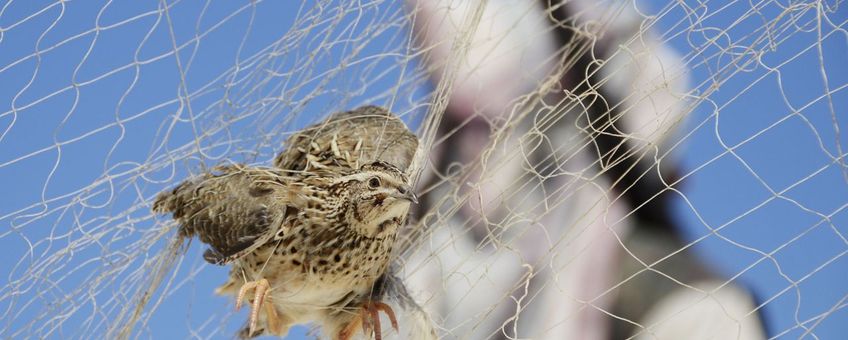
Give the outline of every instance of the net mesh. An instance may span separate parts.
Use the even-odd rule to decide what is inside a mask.
[[[5,194],[0,196],[0,271],[8,280],[0,284],[0,335],[5,338],[90,338],[94,337],[205,338],[231,337],[243,325],[247,313],[233,311],[232,302],[211,293],[227,276],[227,269],[203,262],[201,245],[176,243],[174,223],[149,211],[158,192],[225,162],[268,165],[291,133],[332,113],[367,104],[383,105],[399,115],[422,140],[414,176],[421,199],[394,259],[398,278],[427,313],[437,335],[447,338],[823,338],[847,334],[848,273],[848,170],[844,113],[848,107],[848,13],[841,1],[620,1],[327,1],[312,2],[163,0],[158,2],[106,1],[6,1],[0,8],[0,172]],[[307,326],[291,330],[292,339],[319,333]]]

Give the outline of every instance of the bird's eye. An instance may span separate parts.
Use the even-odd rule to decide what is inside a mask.
[[[380,181],[378,177],[373,177],[369,179],[368,184],[370,188],[378,188],[380,185]]]

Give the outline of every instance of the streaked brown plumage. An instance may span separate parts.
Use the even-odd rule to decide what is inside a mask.
[[[377,106],[364,106],[351,111],[336,113],[322,123],[318,123],[290,136],[286,143],[287,149],[276,157],[274,163],[277,168],[297,171],[307,169],[307,164],[312,165],[308,168],[329,167],[346,167],[355,168],[359,165],[378,160],[393,164],[404,172],[409,167],[418,146],[418,139],[405,125],[402,121],[385,109]]]
[[[289,138],[288,148],[275,159],[275,168],[264,168],[235,165],[215,168],[214,172],[186,182],[158,196],[154,204],[154,212],[171,213],[180,226],[179,235],[186,237],[197,237],[211,247],[204,254],[205,260],[217,264],[233,264],[229,280],[218,289],[219,293],[237,296],[237,305],[241,304],[247,292],[253,289],[251,321],[241,335],[249,337],[264,333],[286,335],[289,325],[313,321],[323,325],[325,333],[335,338],[346,339],[360,327],[380,337],[378,311],[384,311],[394,320],[391,308],[369,298],[375,282],[386,270],[397,230],[405,221],[410,202],[415,200],[404,172],[409,165],[417,147],[417,139],[400,120],[384,109],[370,106],[334,115],[324,122],[305,129]]]
[[[163,192],[157,198],[153,206],[155,212],[163,213],[172,212],[174,219],[180,222],[179,235],[187,237],[196,236],[211,247],[204,253],[204,257],[209,263],[224,264],[251,252],[271,239],[277,231],[274,226],[280,225],[287,216],[292,214],[289,196],[299,187],[288,184],[297,180],[295,177],[287,176],[283,171],[266,168],[253,168],[242,165],[218,167],[198,178],[186,181],[169,192]]]

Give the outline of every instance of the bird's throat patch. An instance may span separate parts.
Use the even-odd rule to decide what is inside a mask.
[[[387,196],[386,195],[386,194],[381,193],[376,195],[375,196],[374,201],[374,205],[377,206],[382,206]]]

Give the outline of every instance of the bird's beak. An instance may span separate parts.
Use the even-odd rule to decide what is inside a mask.
[[[402,199],[407,200],[417,205],[418,201],[417,195],[413,192],[413,191],[411,186],[405,185],[399,188],[398,189],[398,193],[395,197],[399,199]]]

